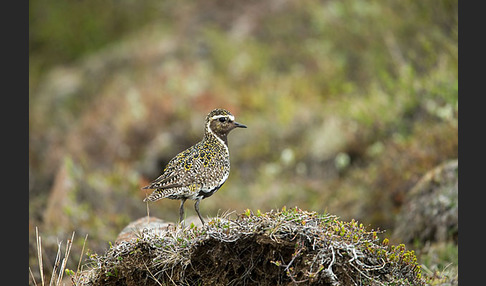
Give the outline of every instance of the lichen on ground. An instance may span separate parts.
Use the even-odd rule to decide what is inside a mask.
[[[345,222],[332,215],[305,211],[297,208],[285,209],[265,213],[248,211],[233,218],[229,214],[214,218],[202,227],[191,225],[185,228],[170,226],[164,231],[145,229],[134,239],[117,243],[102,255],[91,255],[91,269],[76,274],[73,278],[74,285],[289,285],[303,282],[308,285],[426,285],[421,275],[421,270],[413,251],[406,250],[404,245],[391,246],[386,239],[380,242],[377,231],[367,230],[365,226],[355,221]]]

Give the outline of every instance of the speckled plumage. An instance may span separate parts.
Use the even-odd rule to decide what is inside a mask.
[[[195,209],[202,223],[205,224],[199,212],[199,202],[203,199],[209,197],[221,187],[229,176],[230,166],[229,151],[227,141],[227,136],[230,131],[237,127],[247,128],[246,126],[234,121],[234,117],[229,111],[222,109],[215,109],[207,115],[205,123],[205,133],[202,140],[179,154],[169,161],[162,174],[149,185],[142,189],[155,189],[144,201],[156,201],[160,199],[165,198],[181,200],[180,213],[180,220],[182,223],[184,212],[184,203],[187,199],[196,200]]]

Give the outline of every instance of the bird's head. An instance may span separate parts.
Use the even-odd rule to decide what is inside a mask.
[[[218,108],[211,111],[206,118],[206,133],[212,133],[225,140],[228,133],[232,130],[238,127],[241,128],[247,128],[247,126],[243,124],[239,123],[235,121],[235,117],[227,110]]]

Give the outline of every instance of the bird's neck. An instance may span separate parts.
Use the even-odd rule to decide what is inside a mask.
[[[214,141],[215,140],[218,144],[222,144],[223,146],[227,148],[228,144],[227,139],[227,134],[219,134],[214,132],[210,130],[208,130],[205,134],[204,140],[210,141]]]

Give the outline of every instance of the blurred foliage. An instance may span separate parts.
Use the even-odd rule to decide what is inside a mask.
[[[243,211],[248,208],[266,211],[286,205],[335,214],[346,220],[356,219],[375,228],[393,229],[393,222],[407,192],[423,174],[442,162],[457,158],[458,132],[458,6],[457,1],[278,1],[92,1],[57,1],[29,1],[29,88],[29,194],[30,236],[35,225],[46,235],[69,234],[75,229],[80,238],[89,233],[88,247],[94,251],[101,251],[128,222],[146,214],[141,187],[158,176],[166,163],[177,153],[201,139],[205,114],[215,107],[227,108],[249,128],[229,135],[232,169],[229,180],[218,193],[201,204],[201,213],[213,216],[227,210]],[[179,202],[165,200],[151,205],[149,214],[172,221],[177,220]],[[44,248],[48,256],[53,256],[46,241]]]

